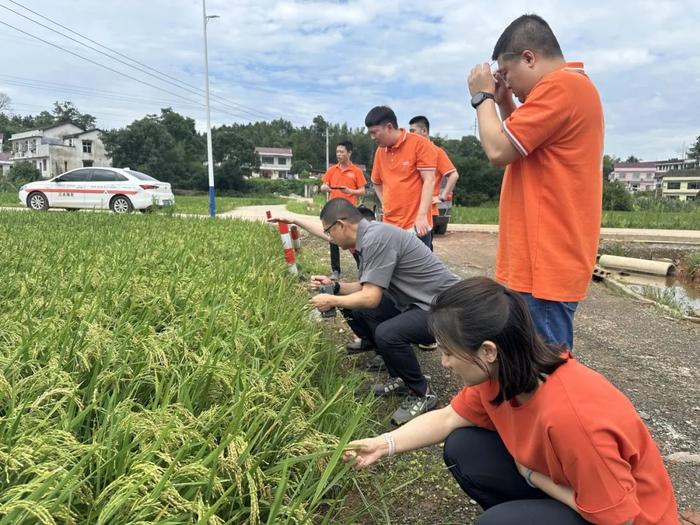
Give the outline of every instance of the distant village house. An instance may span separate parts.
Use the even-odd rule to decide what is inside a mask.
[[[291,148],[255,147],[255,154],[259,162],[259,166],[258,170],[251,173],[252,177],[260,177],[272,179],[286,179],[291,177],[291,169],[293,156]]]
[[[29,131],[13,134],[9,140],[12,147],[12,160],[17,161],[27,161],[33,163],[40,172],[43,178],[51,178],[57,176],[66,171],[83,167],[99,166],[106,167],[111,166],[111,159],[106,154],[104,145],[101,139],[101,131],[97,129],[85,130],[78,126],[71,123],[63,123],[48,128]]]

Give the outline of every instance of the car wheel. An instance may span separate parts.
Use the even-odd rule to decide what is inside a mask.
[[[122,195],[117,195],[119,196],[114,197],[110,203],[110,209],[115,213],[120,214],[124,214],[131,213],[133,209],[133,206],[131,202],[127,197]]]
[[[48,201],[44,193],[38,192],[34,192],[29,195],[27,199],[27,206],[31,209],[37,211],[45,211],[49,209]]]

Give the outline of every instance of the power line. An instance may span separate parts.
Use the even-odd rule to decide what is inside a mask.
[[[1,7],[36,24],[64,37],[83,46],[131,68],[190,93],[198,95],[202,94],[203,90],[136,60],[120,52],[110,48],[33,10],[14,0],[7,0],[12,3],[19,6],[41,18],[50,22],[98,46],[139,65],[138,67],[78,40],[46,25],[4,5],[0,4]],[[219,99],[221,104],[230,105],[232,109],[242,111],[263,119],[274,118],[273,115],[264,113],[253,108],[236,103],[228,101],[222,97],[216,96],[211,97]]]
[[[97,66],[125,77],[152,88],[169,94],[190,103],[200,106],[202,106],[200,102],[184,97],[177,93],[165,89],[105,65],[68,49],[23,30],[1,20],[0,24],[26,35],[51,46],[61,50]],[[221,111],[236,117],[245,117],[240,113],[234,113],[229,110],[223,110]]]

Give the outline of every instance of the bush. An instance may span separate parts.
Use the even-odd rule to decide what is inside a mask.
[[[16,161],[8,172],[6,182],[9,188],[3,188],[3,191],[7,191],[16,190],[24,184],[41,179],[41,172],[37,169],[35,167],[33,163],[26,161]]]
[[[613,182],[604,182],[603,187],[603,210],[620,211],[631,211],[633,207],[632,204],[632,196],[621,182],[617,181]]]
[[[274,193],[285,195],[294,194],[304,196],[304,186],[308,184],[318,188],[320,181],[316,179],[279,179],[251,178],[246,181],[246,186],[245,190],[248,194],[261,195],[270,195]]]

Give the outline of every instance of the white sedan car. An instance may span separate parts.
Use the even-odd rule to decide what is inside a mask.
[[[127,168],[117,168],[87,167],[68,171],[52,179],[32,182],[21,187],[19,191],[20,203],[33,210],[43,211],[49,208],[81,209],[110,209],[116,213],[128,213],[135,209],[144,211],[156,206],[169,206],[174,204],[174,197],[170,184],[161,182],[143,173]]]

